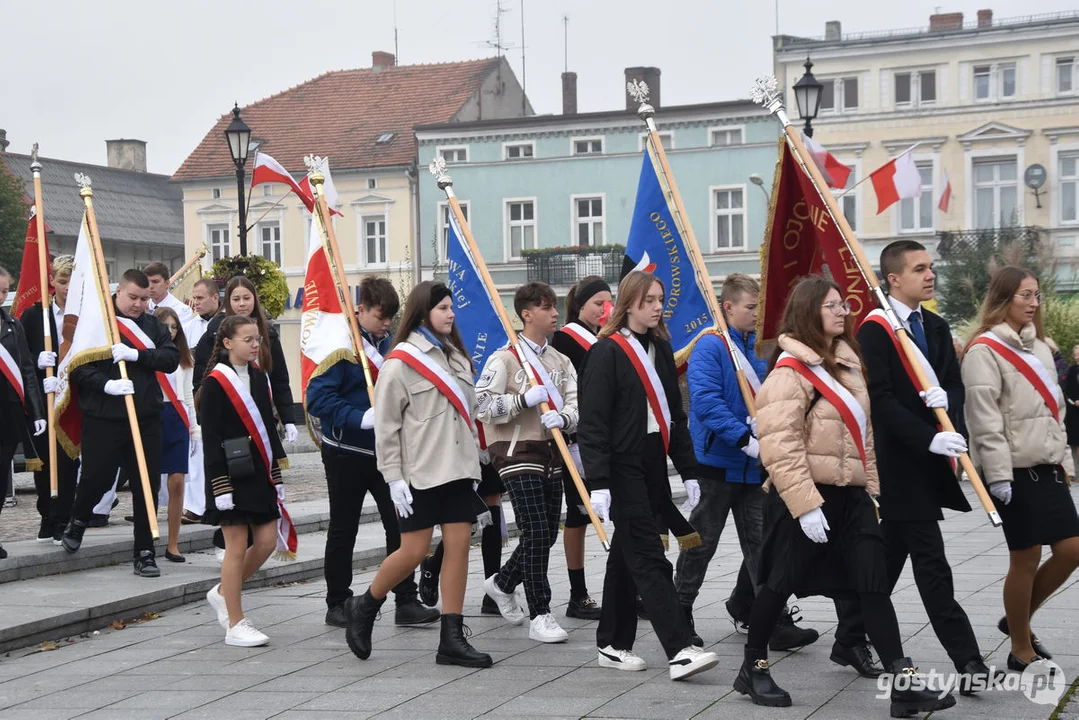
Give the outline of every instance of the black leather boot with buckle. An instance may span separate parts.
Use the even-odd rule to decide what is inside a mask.
[[[372,648],[372,633],[374,623],[386,598],[375,600],[368,589],[362,596],[349,598],[345,603],[345,610],[347,617],[346,642],[355,656],[364,660],[369,659]]]
[[[894,718],[904,718],[923,713],[950,708],[956,704],[955,697],[948,693],[942,695],[940,690],[933,690],[928,688],[924,677],[918,673],[910,658],[904,657],[893,662],[889,667],[892,677],[890,715]]]
[[[749,695],[755,705],[770,707],[789,707],[792,703],[790,695],[776,684],[770,674],[770,669],[766,649],[754,649],[747,646],[744,651],[744,660],[734,684],[734,689],[744,695]]]

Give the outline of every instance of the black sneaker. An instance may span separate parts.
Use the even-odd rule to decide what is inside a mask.
[[[81,545],[85,531],[88,525],[84,522],[80,521],[76,519],[72,519],[69,523],[62,536],[62,545],[68,553],[74,553],[78,551]]]
[[[587,595],[580,598],[571,598],[569,602],[565,613],[567,617],[585,620],[599,620],[601,615],[601,607],[594,599]]]
[[[395,611],[395,625],[404,626],[426,625],[438,621],[442,615],[439,610],[424,605],[416,598],[397,603]]]
[[[347,627],[348,621],[348,616],[345,610],[345,604],[341,603],[328,609],[326,613],[324,621],[326,625],[343,628]]]
[[[143,577],[160,577],[160,571],[156,563],[153,551],[143,549],[135,559],[134,564],[134,574]]]
[[[797,606],[791,606],[779,619],[769,641],[769,649],[776,651],[794,650],[814,642],[819,638],[819,632],[813,629],[799,627],[794,623],[802,617],[795,618],[793,614],[799,610]]]
[[[48,518],[42,518],[40,524],[39,531],[37,537],[38,541],[47,541],[53,539],[55,533],[54,530],[54,525],[52,520]]]
[[[109,525],[109,516],[106,514],[97,514],[95,512],[85,526],[95,528],[101,528]]]

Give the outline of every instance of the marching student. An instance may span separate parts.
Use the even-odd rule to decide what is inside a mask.
[[[219,305],[219,289],[215,280],[204,278],[197,281],[192,289],[191,302],[194,311],[192,317],[183,327],[189,348],[194,350],[205,333],[211,319],[217,314]],[[200,522],[205,509],[205,479],[204,474],[201,435],[197,432],[192,438],[192,447],[188,473],[185,488],[183,505],[184,509],[181,519],[181,524],[191,524]],[[193,370],[192,377],[193,389],[196,382]]]
[[[165,556],[168,561],[178,563],[186,562],[178,546],[186,478],[189,468],[189,457],[192,453],[196,437],[200,437],[194,406],[192,388],[192,356],[176,312],[170,306],[160,305],[153,313],[167,328],[179,354],[179,365],[174,372],[167,374],[162,373],[157,376],[165,398],[161,414],[162,437],[161,474],[167,475],[165,491],[167,498],[168,538]]]
[[[759,446],[725,340],[719,334],[705,334],[694,345],[687,374],[690,403],[689,426],[700,475],[700,501],[690,514],[690,523],[701,534],[702,544],[681,552],[676,563],[676,588],[691,629],[694,645],[703,646],[703,642],[696,632],[692,610],[709,565],[716,551],[729,514],[733,514],[745,566],[753,588],[760,585],[758,568],[762,543],[764,498],[759,460]],[[753,279],[734,272],[726,277],[719,296],[730,336],[752,393],[758,392],[767,368],[767,363],[756,356],[755,349],[759,286]],[[818,631],[796,627],[791,609],[787,609],[782,616],[769,643],[772,650],[789,650],[812,643],[819,638]]]
[[[566,299],[567,324],[552,335],[551,346],[571,360],[579,381],[587,354],[597,340],[601,317],[613,298],[608,283],[598,276],[585,276],[567,292]],[[579,493],[567,469],[563,469],[564,496],[566,501],[566,518],[564,522],[563,541],[570,586],[570,599],[565,616],[587,620],[598,620],[601,615],[601,608],[588,591],[584,573],[585,537],[590,520]],[[579,472],[584,480],[575,434],[569,437],[571,453],[575,455]]]
[[[898,624],[890,596],[883,541],[871,496],[879,495],[873,430],[867,421],[870,405],[864,372],[851,325],[849,305],[843,301],[837,285],[819,277],[807,277],[794,288],[787,300],[772,366],[758,393],[757,427],[762,458],[776,492],[768,500],[778,506],[775,521],[767,528],[760,568],[763,585],[754,602],[742,666],[734,683],[735,690],[750,696],[754,704],[775,707],[791,706],[791,696],[775,684],[770,674],[767,644],[790,593],[815,594],[825,588],[857,591],[868,633],[888,671],[896,675],[915,675],[913,663],[903,653]],[[892,718],[954,706],[955,697],[898,684],[891,689]],[[836,569],[843,579],[828,577]]]
[[[322,440],[321,455],[326,474],[330,511],[325,551],[324,574],[327,586],[325,623],[346,628],[345,601],[351,596],[353,553],[365,496],[369,491],[376,503],[385,533],[387,554],[400,548],[400,533],[396,511],[385,480],[378,470],[375,454],[374,411],[370,405],[364,369],[359,362],[340,360],[309,380],[306,397],[307,412],[321,421]],[[394,286],[386,279],[367,276],[360,283],[357,316],[372,378],[376,382],[391,340],[388,332],[400,305]],[[421,625],[439,620],[439,611],[424,607],[417,599],[417,587],[411,573],[393,588],[396,602],[395,625]]]
[[[71,381],[77,386],[79,405],[83,415],[82,432],[82,469],[70,521],[62,537],[62,544],[68,553],[79,550],[93,507],[114,482],[118,464],[130,480],[134,518],[134,573],[143,577],[158,577],[160,572],[155,560],[154,546],[146,510],[147,504],[155,512],[160,483],[162,390],[155,373],[171,373],[178,368],[179,353],[163,323],[145,310],[149,299],[149,280],[141,270],[129,269],[123,273],[113,298],[121,338],[111,349],[111,358],[81,365],[71,373]],[[152,497],[144,498],[124,397],[133,395]],[[117,364],[126,361],[128,380],[121,379]]]
[[[591,506],[602,521],[612,520],[615,527],[606,566],[601,617],[597,631],[598,662],[601,667],[638,671],[646,669],[645,661],[632,652],[637,630],[637,592],[668,659],[670,679],[681,680],[716,666],[718,657],[691,644],[689,623],[680,606],[672,578],[672,567],[665,554],[657,518],[672,501],[666,459],[669,455],[688,488],[696,483],[697,467],[681,399],[674,356],[663,321],[664,285],[650,273],[631,271],[620,282],[616,304],[586,362],[582,384],[585,389],[578,432],[582,462],[591,487]]]
[[[1065,402],[1053,370],[1052,355],[1044,339],[1042,297],[1037,276],[1029,270],[1008,266],[994,272],[979,317],[978,326],[966,351],[961,371],[966,390],[966,419],[983,480],[987,485],[1000,515],[1009,552],[1009,568],[1002,592],[1006,615],[997,626],[1012,639],[1006,666],[1017,671],[1052,656],[1029,628],[1032,615],[1071,575],[1079,563],[1079,520],[1068,484],[1075,471],[1062,422]],[[1051,546],[1051,557],[1039,567],[1043,544]]]
[[[462,613],[467,574],[472,522],[476,519],[474,484],[481,474],[474,418],[476,404],[472,365],[455,325],[451,290],[441,282],[424,281],[415,286],[408,297],[392,349],[380,370],[375,399],[376,458],[399,516],[401,546],[384,560],[369,588],[360,596],[346,600],[348,623],[345,640],[359,659],[370,658],[373,625],[390,590],[416,570],[430,547],[434,524],[440,526],[445,549],[441,577],[443,608],[437,663],[479,668],[492,666],[492,657],[473,648],[465,638]]]
[[[50,383],[46,376],[46,368],[56,367],[66,303],[74,260],[73,255],[59,255],[52,260],[50,284],[54,291],[50,304],[51,316],[49,325],[53,351],[45,352],[44,331],[41,302],[36,303],[24,311],[21,321],[31,355],[36,359],[38,384],[47,393],[51,387],[55,391],[59,381],[54,377]],[[41,454],[42,468],[34,473],[35,488],[37,496],[37,510],[42,519],[37,540],[51,541],[59,546],[63,532],[69,521],[78,474],[79,459],[72,460],[57,440],[56,454],[58,495],[54,500],[51,496],[49,458],[46,438]]]
[[[259,325],[253,318],[233,314],[218,326],[207,372],[196,399],[204,443],[204,460],[207,483],[207,522],[220,525],[224,537],[225,556],[221,566],[221,582],[210,589],[206,597],[226,633],[225,643],[232,646],[253,647],[268,644],[269,638],[255,627],[242,611],[241,585],[258,570],[274,551],[277,539],[278,504],[285,498],[281,472],[286,456],[276,432],[272,432],[273,413],[267,376],[255,364],[262,342]]]
[[[495,601],[503,617],[514,625],[522,623],[525,617],[513,594],[520,583],[524,586],[530,620],[529,638],[542,642],[564,642],[569,638],[550,612],[551,592],[548,576],[550,550],[557,538],[561,515],[562,487],[562,460],[551,433],[563,431],[574,432],[578,418],[576,373],[570,360],[547,343],[547,336],[557,328],[557,297],[546,283],[530,282],[516,289],[513,306],[523,325],[518,349],[506,347],[490,355],[476,385],[478,420],[483,423],[490,459],[508,490],[521,536],[518,544],[499,572],[486,578],[484,591]],[[532,387],[522,363],[528,363],[540,384]],[[536,406],[546,401],[550,409],[541,415]]]

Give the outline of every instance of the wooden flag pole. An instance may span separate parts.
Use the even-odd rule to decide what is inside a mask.
[[[121,337],[112,297],[108,290],[108,278],[98,232],[92,199],[93,195],[90,178],[82,174],[76,174],[76,180],[81,187],[79,195],[83,199],[85,207],[85,219],[89,244],[94,260],[93,270],[99,292],[99,299],[105,311],[106,327],[106,335],[110,346],[119,342]],[[124,397],[140,478],[146,512],[152,537],[156,540],[160,537],[156,514],[156,499],[153,495],[149,479],[141,434],[132,394]],[[125,361],[119,361],[118,365],[121,379],[128,380],[127,366]]]
[[[170,290],[183,280],[185,276],[195,268],[206,254],[208,248],[204,245],[195,252],[192,258],[185,263],[168,281],[168,289]]]
[[[37,157],[37,143],[33,146],[31,167],[35,194],[35,217],[37,233],[37,245],[42,314],[44,348],[46,352],[53,352],[51,328],[52,321],[51,298],[49,291],[49,266],[50,262],[46,248],[46,232],[43,211],[43,197],[41,177],[42,166]],[[46,393],[48,451],[50,486],[50,494],[53,499],[58,498],[57,438],[56,434],[55,393]],[[47,367],[46,378],[54,378],[54,367]]]
[[[756,417],[755,398],[749,384],[746,373],[735,351],[723,310],[715,295],[705,262],[689,221],[654,120],[655,109],[648,103],[649,89],[644,81],[627,82],[627,92],[639,103],[638,114],[647,125],[649,149],[659,161],[661,171],[659,175],[664,192],[672,205],[672,215],[689,252],[697,283],[718,326],[716,330],[723,340],[736,373],[736,377],[744,402],[751,417]]]
[[[543,387],[520,346],[520,340],[500,299],[495,286],[454,193],[452,179],[447,173],[444,159],[440,157],[431,162],[429,170],[436,178],[439,188],[445,192],[451,210],[468,246],[469,251],[478,270],[482,281],[507,335],[510,345],[514,348],[532,387]],[[610,544],[605,530],[592,508],[589,493],[576,467],[562,433],[554,430],[552,436],[581,499],[591,522],[605,550],[610,551]],[[541,413],[546,413],[551,409],[546,401],[538,406]]]
[[[862,274],[875,296],[879,306],[888,319],[919,384],[923,387],[930,387],[929,382],[911,341],[887,299],[878,278],[861,245],[815,162],[806,150],[799,131],[792,125],[783,105],[775,76],[758,79],[751,92],[752,99],[777,116],[798,159],[807,171],[818,193],[828,208],[833,220],[842,233],[848,248],[858,264]],[[958,458],[993,526],[1001,526],[1001,519],[984,484],[967,453],[962,453]],[[955,427],[944,408],[934,408],[933,412],[942,430],[946,432],[955,432]]]

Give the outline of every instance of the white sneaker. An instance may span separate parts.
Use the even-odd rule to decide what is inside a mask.
[[[705,651],[695,646],[690,645],[679,652],[674,658],[669,661],[669,671],[671,680],[679,680],[687,678],[710,669],[718,664],[718,656],[713,652]]]
[[[215,548],[215,558],[219,564],[223,563],[225,556],[225,549],[221,548]]]
[[[496,574],[484,580],[484,589],[486,593],[496,604],[500,613],[506,621],[514,625],[519,625],[524,622],[526,615],[518,603],[515,594],[507,593],[500,590],[495,582]]]
[[[552,614],[548,614],[540,615],[531,620],[529,630],[529,638],[536,641],[548,643],[558,643],[568,641],[568,634],[558,624]]]
[[[600,667],[609,668],[626,671],[644,671],[647,667],[646,662],[630,650],[619,650],[615,649],[611,646],[607,646],[598,650],[598,663]]]
[[[220,593],[220,582],[207,592],[206,599],[216,613],[217,621],[224,630],[229,631],[229,617],[225,600]]]
[[[246,617],[227,630],[225,642],[229,646],[248,647],[257,647],[269,644],[269,638],[253,626]]]

